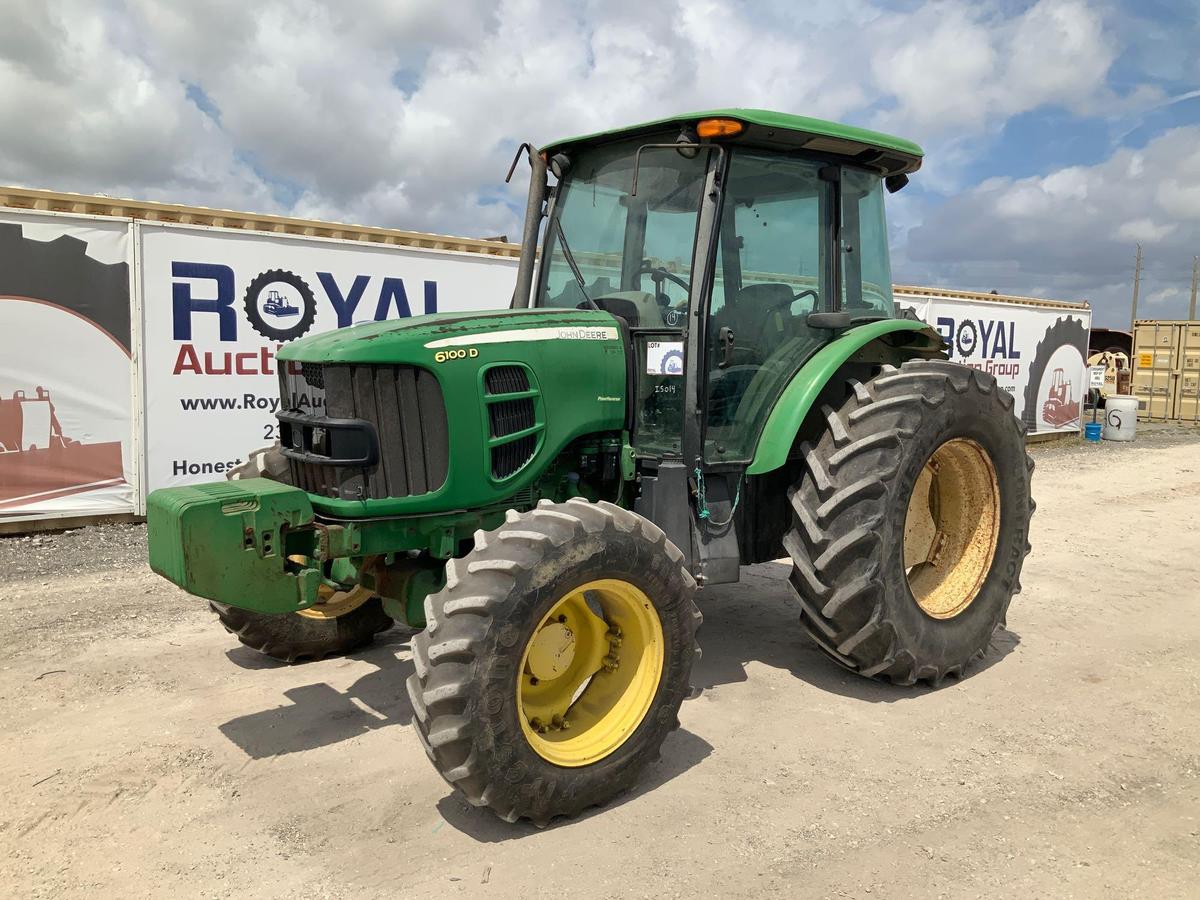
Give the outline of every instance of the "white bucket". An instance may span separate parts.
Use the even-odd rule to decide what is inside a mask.
[[[1137,398],[1131,395],[1111,395],[1106,400],[1104,426],[1102,435],[1104,440],[1119,441],[1130,441],[1134,440],[1136,429],[1138,402]]]

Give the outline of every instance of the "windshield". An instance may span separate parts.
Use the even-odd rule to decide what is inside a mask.
[[[700,151],[690,160],[673,149],[648,148],[642,151],[635,196],[632,192],[635,159],[639,146],[668,140],[665,136],[618,142],[580,151],[571,157],[571,170],[560,184],[544,247],[548,262],[537,296],[536,306],[587,308],[590,301],[629,320],[631,325],[647,328],[681,326],[688,295],[698,215],[702,197],[707,154]]]

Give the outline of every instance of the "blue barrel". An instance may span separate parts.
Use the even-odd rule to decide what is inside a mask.
[[[1103,427],[1103,423],[1095,422],[1093,423],[1086,423],[1084,428],[1085,434],[1085,439],[1090,442],[1100,443]]]

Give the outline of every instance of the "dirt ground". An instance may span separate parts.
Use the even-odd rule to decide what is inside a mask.
[[[894,688],[843,674],[800,631],[782,563],[748,569],[742,583],[702,593],[704,658],[694,678],[704,692],[686,704],[661,760],[635,792],[580,819],[546,828],[508,825],[462,803],[433,771],[411,731],[404,681],[411,669],[406,633],[396,628],[365,653],[291,668],[257,657],[221,630],[203,605],[149,572],[143,526],[108,526],[43,537],[0,539],[0,840],[0,894],[39,897],[524,897],[551,892],[576,897],[804,896],[823,897],[1196,897],[1200,870],[1200,432],[1166,428],[1144,433],[1134,445],[1036,447],[1034,542],[1019,596],[982,666],[939,690]]]

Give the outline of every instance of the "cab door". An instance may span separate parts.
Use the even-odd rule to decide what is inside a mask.
[[[822,178],[822,162],[740,150],[733,154],[726,180],[706,332],[706,417],[703,455],[707,464],[749,462],[765,420],[781,391],[806,358],[828,338],[829,332],[808,327],[808,314],[834,308],[832,246],[834,219],[831,213],[835,195],[833,182]]]

